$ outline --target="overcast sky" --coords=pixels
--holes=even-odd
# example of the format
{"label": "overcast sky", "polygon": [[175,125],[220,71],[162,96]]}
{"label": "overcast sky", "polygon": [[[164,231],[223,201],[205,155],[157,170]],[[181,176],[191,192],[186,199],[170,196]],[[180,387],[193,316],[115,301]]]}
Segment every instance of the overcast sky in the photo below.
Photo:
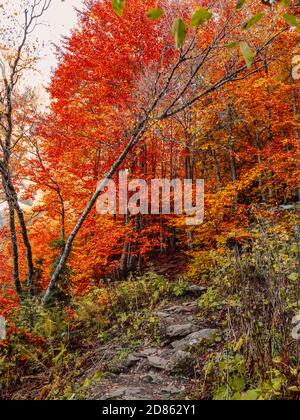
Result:
{"label": "overcast sky", "polygon": [[[76,27],[77,19],[77,14],[75,8],[82,10],[84,9],[84,0],[53,0],[50,8],[45,14],[42,19],[43,25],[37,27],[32,37],[34,39],[38,39],[39,45],[43,46],[40,52],[42,58],[39,62],[38,67],[39,72],[34,72],[26,77],[26,83],[36,87],[46,86],[50,80],[52,70],[57,66],[57,61],[55,53],[55,48],[50,44],[59,44],[62,37],[70,35],[72,28]],[[3,212],[4,204],[0,202],[0,228],[3,223]],[[45,93],[41,95],[41,101],[47,106],[49,99]],[[25,1],[23,0],[5,0],[7,1],[16,2],[11,4],[17,7]],[[0,16],[0,25],[6,23],[2,20],[3,16]],[[0,33],[0,42],[4,42],[3,41]],[[5,7],[10,6],[9,2]],[[42,88],[41,93],[44,92]],[[2,2],[0,1],[0,7]]]}
{"label": "overcast sky", "polygon": [[43,85],[47,85],[50,79],[52,70],[56,67],[57,61],[55,53],[55,49],[52,44],[59,44],[62,37],[70,35],[72,28],[76,27],[77,21],[77,17],[76,8],[80,10],[84,10],[83,0],[53,0],[49,10],[45,14],[42,20],[43,24],[35,29],[34,36],[38,38],[40,45],[44,45],[41,50],[41,59],[38,65],[39,74],[35,73],[33,77],[32,84],[37,85],[41,84]]}
{"label": "overcast sky", "polygon": [[53,0],[50,8],[46,13],[43,19],[45,25],[37,27],[37,34],[40,42],[44,42],[45,45],[42,51],[42,59],[39,64],[39,69],[41,72],[41,79],[45,84],[49,81],[52,69],[57,65],[54,49],[51,45],[51,43],[59,44],[61,37],[70,35],[72,28],[76,26],[77,20],[77,16],[75,8],[82,10],[83,8],[83,0]]}

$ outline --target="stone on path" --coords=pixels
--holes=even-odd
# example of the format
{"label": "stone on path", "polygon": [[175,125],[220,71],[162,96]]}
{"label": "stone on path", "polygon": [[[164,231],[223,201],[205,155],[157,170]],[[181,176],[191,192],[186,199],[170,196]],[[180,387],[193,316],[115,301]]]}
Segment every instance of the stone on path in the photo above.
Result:
{"label": "stone on path", "polygon": [[195,310],[195,306],[193,305],[189,305],[183,306],[176,305],[178,306],[174,306],[167,308],[164,309],[164,312],[166,312],[169,314],[183,314],[190,313]]}
{"label": "stone on path", "polygon": [[158,356],[149,356],[148,359],[148,363],[152,366],[158,369],[167,370],[168,362],[168,360]]}
{"label": "stone on path", "polygon": [[126,367],[128,367],[129,368],[134,366],[134,365],[140,361],[140,358],[135,356],[136,355],[130,354],[127,358],[127,359],[125,363]]}
{"label": "stone on path", "polygon": [[169,394],[179,394],[185,391],[185,387],[180,387],[182,388],[176,387],[177,386],[171,384],[161,389],[162,392]]}
{"label": "stone on path", "polygon": [[191,323],[186,323],[188,324],[176,325],[172,325],[166,328],[166,335],[169,337],[184,337],[190,334],[194,331],[195,331],[195,326]]}
{"label": "stone on path", "polygon": [[157,348],[145,348],[145,349],[135,352],[134,355],[135,357],[146,358],[149,356],[153,355],[157,352]]}
{"label": "stone on path", "polygon": [[142,381],[146,383],[158,384],[162,383],[163,380],[161,376],[153,372],[150,372],[141,377]]}
{"label": "stone on path", "polygon": [[191,353],[186,351],[178,350],[172,356],[169,361],[166,369],[173,373],[188,373],[192,371],[195,361]]}
{"label": "stone on path", "polygon": [[184,338],[180,340],[174,341],[171,345],[174,349],[179,350],[184,350],[188,348],[190,346],[201,344],[204,340],[208,340],[213,339],[214,335],[218,332],[216,330],[210,329],[205,329],[191,333]]}

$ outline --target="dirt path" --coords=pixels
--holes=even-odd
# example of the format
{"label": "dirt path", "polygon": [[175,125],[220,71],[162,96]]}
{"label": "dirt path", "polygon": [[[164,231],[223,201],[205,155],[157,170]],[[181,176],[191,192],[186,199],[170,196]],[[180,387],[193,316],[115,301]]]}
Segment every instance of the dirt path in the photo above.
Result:
{"label": "dirt path", "polygon": [[[217,331],[200,323],[197,317],[198,308],[197,303],[197,298],[177,305],[171,305],[161,308],[154,314],[160,318],[160,329],[162,333],[162,341],[159,346],[145,345],[133,353],[128,355],[125,361],[123,369],[117,373],[108,373],[100,382],[95,384],[89,389],[87,398],[97,400],[176,400],[188,395],[193,383],[193,376],[195,368],[194,356],[190,351],[191,346],[199,344],[205,340],[211,340]],[[192,286],[196,295],[202,293],[203,289]]]}

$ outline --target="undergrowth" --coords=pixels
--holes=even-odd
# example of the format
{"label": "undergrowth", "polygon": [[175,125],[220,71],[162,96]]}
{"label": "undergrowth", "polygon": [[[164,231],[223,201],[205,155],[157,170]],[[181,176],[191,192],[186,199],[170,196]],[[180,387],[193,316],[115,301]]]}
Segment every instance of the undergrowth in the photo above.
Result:
{"label": "undergrowth", "polygon": [[[73,298],[71,302],[46,309],[32,301],[24,302],[10,318],[8,324],[8,339],[0,344],[0,395],[2,399],[72,399],[84,398],[85,391],[93,382],[100,381],[110,372],[117,373],[129,354],[145,342],[160,343],[159,320],[154,309],[171,300],[184,298],[190,281],[208,288],[198,301],[200,322],[219,331],[218,339],[210,343],[204,343],[191,349],[196,359],[197,385],[191,397],[199,399],[230,400],[271,400],[278,399],[297,400],[300,395],[300,342],[292,334],[293,327],[292,320],[300,311],[300,265],[298,220],[293,219],[276,223],[258,222],[249,231],[249,238],[243,244],[236,242],[234,247],[195,251],[191,252],[189,269],[180,279],[172,282],[154,273],[147,273],[140,277],[130,277],[125,281],[90,289],[86,295]],[[112,350],[114,355],[107,362],[105,352]]]}
{"label": "undergrowth", "polygon": [[104,287],[91,289],[85,296],[74,298],[69,306],[57,305],[48,310],[32,301],[24,302],[8,321],[8,339],[0,344],[0,395],[2,399],[12,398],[17,399],[69,399],[88,386],[92,381],[101,379],[103,372],[98,372],[90,378],[86,375],[89,357],[93,357],[97,347],[110,343],[116,338],[121,349],[110,365],[104,368],[114,370],[117,364],[133,349],[138,347],[143,338],[148,337],[159,343],[158,319],[152,314],[154,307],[165,299],[176,298],[181,283],[175,282],[171,284],[163,277],[150,272],[142,276]]}
{"label": "undergrowth", "polygon": [[201,252],[192,260],[187,277],[210,279],[208,290],[199,300],[200,316],[204,321],[208,319],[222,330],[224,339],[217,349],[207,353],[197,393],[197,398],[223,400],[248,400],[298,399],[300,395],[300,341],[292,336],[294,317],[300,313],[300,250],[298,222],[293,219],[291,223],[281,224],[259,223],[250,231],[252,239],[242,245],[238,244],[230,251],[210,251],[205,258],[205,252]]}

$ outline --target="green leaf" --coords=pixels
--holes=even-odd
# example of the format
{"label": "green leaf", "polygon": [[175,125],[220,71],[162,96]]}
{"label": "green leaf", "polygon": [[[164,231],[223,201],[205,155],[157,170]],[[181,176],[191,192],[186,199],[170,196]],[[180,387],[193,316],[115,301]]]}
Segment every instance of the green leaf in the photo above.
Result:
{"label": "green leaf", "polygon": [[235,48],[239,43],[235,41],[231,41],[233,42],[229,42],[226,46],[228,48]]}
{"label": "green leaf", "polygon": [[245,41],[241,41],[243,42],[240,42],[240,50],[245,60],[247,66],[249,69],[252,65],[254,60],[255,55],[249,45]]}
{"label": "green leaf", "polygon": [[297,281],[299,277],[298,273],[294,272],[295,273],[292,273],[288,275],[288,279],[291,281]]}
{"label": "green leaf", "polygon": [[157,20],[161,18],[164,14],[164,10],[163,10],[159,8],[152,8],[154,9],[150,9],[147,13],[147,17],[153,20]]}
{"label": "green leaf", "polygon": [[233,390],[239,392],[243,390],[245,386],[245,381],[244,379],[239,377],[234,377],[230,384]]}
{"label": "green leaf", "polygon": [[186,24],[182,18],[179,18],[175,20],[172,27],[172,33],[174,37],[175,41],[176,48],[182,48],[184,44],[186,37],[187,33],[187,29]]}
{"label": "green leaf", "polygon": [[272,380],[272,386],[275,391],[280,391],[282,387],[283,383],[283,379],[281,377],[277,377]]}
{"label": "green leaf", "polygon": [[211,19],[212,15],[212,12],[205,8],[201,7],[200,7],[196,9],[191,19],[191,25],[192,27],[196,27],[206,22]]}
{"label": "green leaf", "polygon": [[125,5],[125,0],[112,0],[112,7],[115,12],[118,16],[122,16]]}
{"label": "green leaf", "polygon": [[240,10],[244,5],[246,0],[238,0],[236,7],[236,10]]}
{"label": "green leaf", "polygon": [[253,390],[249,390],[245,392],[242,396],[241,400],[250,401],[256,401],[258,399],[258,395],[257,391]]}
{"label": "green leaf", "polygon": [[300,29],[300,24],[296,17],[296,16],[288,14],[284,14],[283,16],[286,22],[290,25],[298,29],[299,31]]}
{"label": "green leaf", "polygon": [[249,20],[245,23],[244,24],[242,28],[244,29],[242,30],[248,30],[254,25],[260,21],[264,15],[263,13],[259,13],[255,15]]}

